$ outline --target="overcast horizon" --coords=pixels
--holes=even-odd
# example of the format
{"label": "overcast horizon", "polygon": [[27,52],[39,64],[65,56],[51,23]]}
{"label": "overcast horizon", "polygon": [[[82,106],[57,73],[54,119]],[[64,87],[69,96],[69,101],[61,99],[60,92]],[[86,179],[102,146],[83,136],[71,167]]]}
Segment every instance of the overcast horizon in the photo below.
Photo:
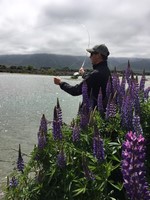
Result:
{"label": "overcast horizon", "polygon": [[150,14],[150,0],[139,1],[141,0],[107,0],[103,1],[99,0],[83,0],[79,2],[74,0],[54,0],[56,1],[48,0],[0,0],[0,10],[1,14],[0,23],[0,40],[1,46],[0,51],[0,55],[25,54],[45,53],[50,54],[54,54],[82,56],[87,55],[86,48],[92,47],[97,44],[106,44],[110,52],[110,57],[130,57],[149,58],[150,52],[149,43],[150,45],[150,27],[148,26]]}

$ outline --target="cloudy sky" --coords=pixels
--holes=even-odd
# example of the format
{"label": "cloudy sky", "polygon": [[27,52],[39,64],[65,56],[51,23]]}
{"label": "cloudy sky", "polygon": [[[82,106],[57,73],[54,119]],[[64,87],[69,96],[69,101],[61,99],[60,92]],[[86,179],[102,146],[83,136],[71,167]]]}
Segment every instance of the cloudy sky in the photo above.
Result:
{"label": "cloudy sky", "polygon": [[116,57],[142,57],[149,58],[150,54],[150,28],[149,24],[150,14],[150,0],[0,0],[0,54],[17,54],[40,53],[73,54],[71,55],[82,55],[86,54],[85,48],[92,47],[97,44],[106,44],[111,52],[111,56]]}

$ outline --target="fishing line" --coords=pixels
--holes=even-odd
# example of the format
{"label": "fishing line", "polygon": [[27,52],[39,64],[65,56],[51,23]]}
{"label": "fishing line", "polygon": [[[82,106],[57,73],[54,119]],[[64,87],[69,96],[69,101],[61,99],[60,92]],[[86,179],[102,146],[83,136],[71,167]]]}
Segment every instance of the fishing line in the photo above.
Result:
{"label": "fishing line", "polygon": [[[77,20],[71,20],[73,21],[80,25],[86,32],[87,36],[87,48],[89,48],[90,44],[90,34],[88,29],[86,25],[82,23],[81,23]],[[87,53],[89,52],[86,51],[85,57],[82,63],[81,67],[84,67],[87,56]]]}
{"label": "fishing line", "polygon": [[[89,48],[90,44],[90,36],[89,32],[87,28],[84,24],[80,24],[83,26],[83,29],[84,27],[87,33],[88,39],[87,48]],[[81,67],[84,67],[87,56],[87,52],[88,53],[86,50],[86,54],[82,64]]]}
{"label": "fishing line", "polygon": [[[91,47],[90,46],[91,39],[90,38],[90,34],[88,29],[86,25],[82,23],[81,23],[77,20],[66,20],[69,21],[76,22],[78,24],[86,31],[87,37],[87,48]],[[81,66],[83,68],[85,64],[87,57],[88,52],[86,51],[84,59]],[[76,76],[79,75],[79,72],[76,72],[72,75]]]}

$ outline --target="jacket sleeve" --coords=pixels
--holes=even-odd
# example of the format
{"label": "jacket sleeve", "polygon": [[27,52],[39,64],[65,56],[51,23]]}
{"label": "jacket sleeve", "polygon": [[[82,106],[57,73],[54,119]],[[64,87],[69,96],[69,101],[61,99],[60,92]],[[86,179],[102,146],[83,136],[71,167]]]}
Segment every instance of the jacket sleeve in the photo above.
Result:
{"label": "jacket sleeve", "polygon": [[83,80],[84,79],[89,76],[89,73],[84,72],[82,76]]}
{"label": "jacket sleeve", "polygon": [[79,83],[81,84],[76,84],[75,86],[71,86],[71,85],[65,82],[61,82],[60,87],[60,88],[69,94],[73,96],[77,96],[82,94],[82,83],[84,82]]}
{"label": "jacket sleeve", "polygon": [[96,78],[95,74],[97,73],[95,71],[92,73],[87,74],[83,81],[81,83],[74,85],[76,86],[71,86],[71,85],[65,82],[61,82],[60,84],[60,88],[66,92],[73,96],[78,96],[82,94],[82,85],[84,81],[86,81],[88,88],[88,93],[90,94],[91,89],[94,87],[96,81],[95,77]]}

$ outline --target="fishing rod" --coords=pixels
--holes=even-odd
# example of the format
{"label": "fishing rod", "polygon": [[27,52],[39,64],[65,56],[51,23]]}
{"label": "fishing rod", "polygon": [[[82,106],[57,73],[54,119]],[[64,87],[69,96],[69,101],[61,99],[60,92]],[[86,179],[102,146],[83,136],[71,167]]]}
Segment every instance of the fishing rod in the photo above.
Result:
{"label": "fishing rod", "polygon": [[[80,24],[83,26],[83,29],[84,27],[87,33],[88,39],[87,48],[89,48],[90,44],[90,36],[89,32],[87,28],[84,24]],[[86,52],[85,59],[84,59],[82,64],[81,67],[84,67],[87,56],[87,50]]]}
{"label": "fishing rod", "polygon": [[[77,21],[79,25],[80,24],[86,31],[88,39],[87,48],[89,48],[90,44],[90,35],[88,30],[86,26],[83,24]],[[80,68],[83,68],[84,67],[87,56],[87,52],[86,50],[86,54],[82,64]],[[73,76],[74,75],[75,76],[79,76],[80,75],[79,72],[74,72]]]}

